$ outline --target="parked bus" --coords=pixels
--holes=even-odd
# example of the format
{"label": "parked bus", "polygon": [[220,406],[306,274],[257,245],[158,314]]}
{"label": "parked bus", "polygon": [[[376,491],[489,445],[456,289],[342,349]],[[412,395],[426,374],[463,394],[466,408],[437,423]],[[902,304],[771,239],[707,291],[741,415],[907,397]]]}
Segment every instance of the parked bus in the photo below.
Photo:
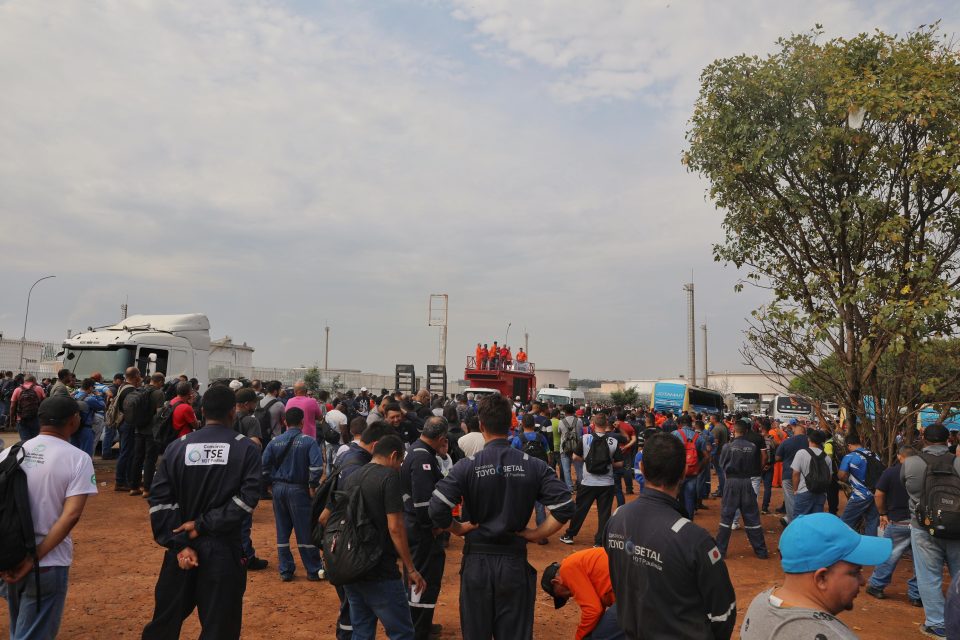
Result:
{"label": "parked bus", "polygon": [[726,408],[723,396],[720,392],[704,388],[691,386],[685,383],[659,382],[654,384],[651,396],[651,409],[662,412],[667,411],[678,413],[685,411],[697,412],[709,414],[723,414]]}
{"label": "parked bus", "polygon": [[537,402],[542,404],[551,403],[559,406],[572,405],[579,406],[585,402],[585,397],[583,391],[579,390],[574,390],[563,388],[547,387],[539,390],[536,397]]}
{"label": "parked bus", "polygon": [[813,418],[813,407],[810,401],[802,396],[796,395],[776,395],[772,401],[770,407],[770,417],[781,422],[793,419],[805,419],[809,420]]}

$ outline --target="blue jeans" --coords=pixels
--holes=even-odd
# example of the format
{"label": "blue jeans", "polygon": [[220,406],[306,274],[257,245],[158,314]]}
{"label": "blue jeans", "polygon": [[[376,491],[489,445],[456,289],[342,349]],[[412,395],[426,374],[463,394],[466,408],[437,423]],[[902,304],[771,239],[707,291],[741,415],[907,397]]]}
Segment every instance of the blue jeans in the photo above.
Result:
{"label": "blue jeans", "polygon": [[863,535],[876,536],[879,524],[879,513],[873,498],[854,498],[852,494],[841,516],[841,518],[847,525],[856,530],[861,517],[864,521]]}
{"label": "blue jeans", "polygon": [[789,522],[794,517],[794,488],[792,482],[792,470],[784,464],[784,471],[782,481],[783,499],[786,512],[786,520]]}
{"label": "blue jeans", "polygon": [[624,465],[622,470],[623,474],[623,482],[625,490],[628,493],[633,492],[633,478],[634,460],[635,454],[633,453],[624,452],[623,456],[624,460]]}
{"label": "blue jeans", "polygon": [[702,500],[710,495],[711,479],[710,465],[708,463],[698,476],[698,500]]}
{"label": "blue jeans", "polygon": [[809,491],[805,491],[794,495],[793,517],[797,517],[814,513],[819,513],[823,512],[826,501],[826,493],[813,493]]}
{"label": "blue jeans", "polygon": [[95,445],[94,433],[92,428],[87,426],[83,426],[74,433],[70,440],[72,445],[88,454],[92,458],[93,456]]}
{"label": "blue jeans", "polygon": [[20,581],[9,585],[5,585],[10,617],[10,640],[52,639],[57,636],[61,622],[68,586],[69,567],[42,567],[39,582],[40,591],[38,597],[36,577],[32,571]]}
{"label": "blue jeans", "polygon": [[571,454],[563,453],[560,458],[561,462],[561,468],[564,482],[566,483],[568,490],[572,490],[573,486],[571,472],[571,466],[573,462]]}
{"label": "blue jeans", "polygon": [[252,514],[247,514],[244,518],[241,524],[241,543],[244,555],[248,560],[256,557],[256,553],[251,539],[252,525],[253,518]]}
{"label": "blue jeans", "polygon": [[687,512],[689,518],[693,521],[698,495],[698,477],[694,476],[683,479],[682,486],[680,493],[680,498]]}
{"label": "blue jeans", "polygon": [[28,419],[21,419],[18,423],[18,434],[22,442],[38,436],[40,428],[39,422],[39,418],[32,418]]}
{"label": "blue jeans", "polygon": [[407,596],[403,583],[400,579],[371,582],[361,582],[345,585],[344,588],[350,608],[350,616],[353,629],[352,636],[353,640],[375,640],[378,620],[382,623],[390,640],[414,640],[414,631]]}
{"label": "blue jeans", "polygon": [[614,469],[614,493],[617,504],[618,507],[625,505],[625,499],[621,482],[624,475],[624,469]]}
{"label": "blue jeans", "polygon": [[616,604],[614,604],[604,612],[596,626],[585,638],[589,640],[625,640],[626,636],[617,623],[617,609]]}
{"label": "blue jeans", "polygon": [[101,454],[103,459],[112,459],[117,456],[112,451],[114,443],[118,440],[118,432],[117,428],[105,425],[103,430]]}
{"label": "blue jeans", "polygon": [[125,485],[129,485],[129,478],[131,474],[131,469],[134,449],[132,428],[124,422],[120,425],[118,429],[120,441],[120,451],[117,459],[115,480],[116,484]]}
{"label": "blue jeans", "polygon": [[281,575],[293,575],[295,568],[294,560],[290,547],[290,537],[292,532],[296,533],[297,545],[302,563],[307,573],[315,576],[323,567],[318,548],[312,544],[311,533],[311,501],[308,491],[305,487],[275,481],[272,502],[276,525],[279,569]]}
{"label": "blue jeans", "polygon": [[[882,591],[890,582],[896,566],[903,554],[911,545],[910,525],[890,522],[885,529],[883,537],[893,541],[893,550],[891,556],[883,563],[876,566],[869,580],[869,586]],[[920,599],[916,576],[912,576],[908,581],[907,595],[912,600]]]}
{"label": "blue jeans", "polygon": [[715,458],[712,463],[713,468],[716,473],[718,481],[718,487],[717,492],[722,496],[725,484],[725,474],[719,463],[719,459]]}
{"label": "blue jeans", "polygon": [[946,540],[934,538],[925,531],[912,526],[910,530],[916,579],[925,614],[925,625],[932,627],[942,627],[944,623],[943,568],[945,563],[948,567],[951,576],[956,576],[960,571],[960,540]]}
{"label": "blue jeans", "polygon": [[[761,508],[762,511],[769,511],[769,507],[772,493],[773,475],[774,471],[772,466],[762,473],[762,482],[764,489],[764,495]],[[721,481],[721,487],[724,485]]]}

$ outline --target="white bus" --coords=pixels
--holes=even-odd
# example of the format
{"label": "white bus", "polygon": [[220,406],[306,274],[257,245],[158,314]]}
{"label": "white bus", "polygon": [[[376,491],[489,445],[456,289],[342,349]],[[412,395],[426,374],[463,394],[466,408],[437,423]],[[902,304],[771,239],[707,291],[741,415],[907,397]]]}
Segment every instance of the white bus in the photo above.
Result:
{"label": "white bus", "polygon": [[578,406],[585,402],[585,397],[583,391],[563,388],[557,388],[549,387],[540,389],[537,394],[536,399],[539,404],[552,403],[559,406],[572,405]]}
{"label": "white bus", "polygon": [[804,419],[808,420],[812,419],[814,414],[813,407],[810,401],[802,396],[796,395],[777,395],[773,399],[770,405],[770,417],[781,422],[793,419],[799,420]]}

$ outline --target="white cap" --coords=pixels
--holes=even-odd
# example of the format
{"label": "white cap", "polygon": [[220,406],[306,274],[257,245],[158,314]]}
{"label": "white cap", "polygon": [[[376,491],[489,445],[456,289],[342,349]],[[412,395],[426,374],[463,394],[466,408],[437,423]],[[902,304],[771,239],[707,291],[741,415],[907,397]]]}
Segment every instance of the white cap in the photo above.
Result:
{"label": "white cap", "polygon": [[229,384],[229,388],[234,391],[236,391],[241,388],[243,386],[241,382],[237,380],[232,380]]}
{"label": "white cap", "polygon": [[361,387],[360,390],[361,394],[362,392],[366,392],[369,390],[365,387]]}

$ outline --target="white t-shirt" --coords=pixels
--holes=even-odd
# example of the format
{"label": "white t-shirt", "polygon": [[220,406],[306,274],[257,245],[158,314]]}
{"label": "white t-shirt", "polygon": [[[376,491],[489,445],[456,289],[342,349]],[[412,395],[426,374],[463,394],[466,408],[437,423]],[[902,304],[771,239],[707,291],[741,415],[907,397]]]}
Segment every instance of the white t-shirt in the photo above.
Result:
{"label": "white t-shirt", "polygon": [[332,429],[339,430],[340,426],[347,424],[348,420],[345,414],[336,409],[334,409],[327,412],[325,416],[325,420]]}
{"label": "white t-shirt", "polygon": [[[27,477],[31,511],[37,544],[41,542],[62,513],[65,499],[73,496],[98,493],[92,459],[83,451],[56,436],[40,435],[25,442],[24,447],[26,455],[22,467]],[[40,560],[40,567],[57,566],[71,566],[73,557],[73,543],[69,534],[61,543]],[[5,459],[11,449],[0,452],[0,460]]]}
{"label": "white t-shirt", "polygon": [[[583,478],[581,484],[587,486],[614,486],[614,477],[613,466],[611,465],[607,474],[603,475],[594,475],[589,472],[584,463],[583,470]],[[591,447],[598,443],[598,439],[592,433],[582,436],[583,456],[585,461]],[[618,448],[617,440],[613,437],[605,436],[610,453],[611,461],[613,460]]]}
{"label": "white t-shirt", "polygon": [[485,441],[482,433],[478,432],[470,432],[460,437],[457,444],[466,457],[472,457],[485,446]]}

